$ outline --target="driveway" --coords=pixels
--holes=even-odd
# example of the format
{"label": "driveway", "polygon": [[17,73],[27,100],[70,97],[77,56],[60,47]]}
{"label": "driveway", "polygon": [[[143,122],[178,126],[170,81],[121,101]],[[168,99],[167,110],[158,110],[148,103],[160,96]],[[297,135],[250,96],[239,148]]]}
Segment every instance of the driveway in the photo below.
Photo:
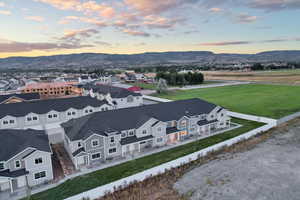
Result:
{"label": "driveway", "polygon": [[174,187],[179,193],[189,197],[190,199],[195,200],[205,199],[206,200],[300,200],[300,122],[299,122],[287,128],[276,130],[278,133],[273,135],[269,140],[259,144],[254,148],[248,151],[232,154],[222,154],[218,159],[196,168],[187,173],[175,183]]}

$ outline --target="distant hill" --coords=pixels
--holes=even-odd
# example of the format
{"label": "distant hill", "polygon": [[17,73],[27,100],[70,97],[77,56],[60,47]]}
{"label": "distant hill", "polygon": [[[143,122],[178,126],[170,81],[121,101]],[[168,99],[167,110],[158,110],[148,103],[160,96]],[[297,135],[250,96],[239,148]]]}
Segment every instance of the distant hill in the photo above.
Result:
{"label": "distant hill", "polygon": [[247,62],[260,62],[277,61],[300,62],[300,51],[294,50],[296,51],[275,51],[263,52],[255,54],[217,54],[207,51],[197,51],[175,52],[153,52],[137,54],[113,54],[91,53],[87,53],[63,55],[46,56],[36,57],[12,57],[0,59],[0,69],[10,68],[35,69],[64,68],[72,67],[76,68],[83,67],[97,67],[101,68],[112,67],[145,66],[160,64],[181,64],[204,63],[224,63]]}

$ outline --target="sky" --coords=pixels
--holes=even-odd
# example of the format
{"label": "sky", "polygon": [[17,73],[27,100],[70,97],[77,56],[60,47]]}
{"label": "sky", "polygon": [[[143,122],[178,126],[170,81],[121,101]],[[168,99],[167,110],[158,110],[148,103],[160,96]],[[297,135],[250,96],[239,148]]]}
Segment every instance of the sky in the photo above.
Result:
{"label": "sky", "polygon": [[128,54],[148,52],[181,51],[212,51],[216,53],[254,53],[273,50],[300,50],[300,0],[0,0],[0,58],[15,56],[37,56],[63,54],[91,52],[96,53],[109,53]]}

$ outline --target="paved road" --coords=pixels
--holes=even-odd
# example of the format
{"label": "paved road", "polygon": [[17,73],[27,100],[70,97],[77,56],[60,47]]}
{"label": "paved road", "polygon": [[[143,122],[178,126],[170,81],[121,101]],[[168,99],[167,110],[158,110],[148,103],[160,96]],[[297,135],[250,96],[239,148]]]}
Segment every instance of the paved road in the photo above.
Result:
{"label": "paved road", "polygon": [[292,126],[288,129],[276,131],[279,132],[270,139],[251,150],[240,153],[223,155],[217,160],[208,163],[192,170],[183,176],[174,186],[181,194],[187,194],[191,196],[191,200],[197,200],[201,199],[210,200],[299,200],[300,198],[300,122]]}

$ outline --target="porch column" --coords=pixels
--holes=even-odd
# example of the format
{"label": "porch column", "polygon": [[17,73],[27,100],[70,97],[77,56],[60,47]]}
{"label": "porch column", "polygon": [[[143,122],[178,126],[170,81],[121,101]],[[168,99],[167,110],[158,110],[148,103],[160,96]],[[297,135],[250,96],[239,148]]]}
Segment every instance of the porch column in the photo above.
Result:
{"label": "porch column", "polygon": [[75,169],[78,169],[78,157],[75,157],[76,162],[75,163]]}
{"label": "porch column", "polygon": [[12,194],[14,192],[13,188],[12,179],[9,179],[10,186],[11,192]]}
{"label": "porch column", "polygon": [[140,143],[138,143],[138,152],[140,152]]}

